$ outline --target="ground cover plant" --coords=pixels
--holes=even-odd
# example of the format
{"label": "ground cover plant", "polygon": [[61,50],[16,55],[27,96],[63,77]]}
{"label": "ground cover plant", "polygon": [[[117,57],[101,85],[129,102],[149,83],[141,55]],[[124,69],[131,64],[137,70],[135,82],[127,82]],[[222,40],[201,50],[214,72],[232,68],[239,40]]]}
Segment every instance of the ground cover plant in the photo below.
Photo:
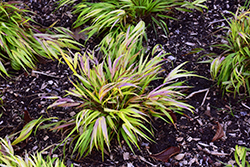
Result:
{"label": "ground cover plant", "polygon": [[[147,27],[149,26],[153,26],[156,34],[157,32],[157,27],[161,27],[164,31],[166,35],[168,30],[166,22],[166,19],[175,19],[170,16],[174,9],[187,12],[191,12],[191,9],[195,9],[202,12],[202,8],[206,8],[207,7],[201,4],[206,0],[196,0],[191,2],[183,0],[167,0],[169,1],[161,0],[104,0],[97,3],[93,3],[85,1],[83,1],[74,7],[75,9],[74,13],[78,14],[78,17],[74,24],[74,28],[79,27],[83,25],[87,22],[91,22],[91,25],[83,29],[82,32],[85,32],[89,38],[95,34],[96,35],[103,33],[108,34],[114,36],[118,34],[122,31],[126,31],[127,28],[132,25],[136,25],[140,20],[142,20],[147,23]],[[72,3],[72,1],[65,0],[61,0],[60,5]]]}
{"label": "ground cover plant", "polygon": [[[239,167],[250,167],[250,166],[249,162],[246,161],[246,157],[249,150],[250,152],[250,149],[243,146],[240,146],[236,145],[235,148],[234,157],[236,162]],[[232,167],[235,165],[229,164],[225,164],[226,166],[224,167]]]}
{"label": "ground cover plant", "polygon": [[60,158],[52,158],[49,156],[48,156],[45,158],[43,158],[42,153],[43,151],[35,153],[37,154],[30,155],[26,152],[23,159],[21,156],[16,155],[9,139],[7,137],[6,139],[0,138],[0,166],[3,167],[67,167],[62,163],[64,162],[58,159]]}
{"label": "ground cover plant", "polygon": [[214,79],[217,80],[219,85],[227,91],[236,93],[240,94],[241,93],[250,93],[250,87],[249,83],[250,71],[249,67],[250,59],[249,43],[250,41],[250,27],[249,29],[250,21],[250,15],[249,17],[250,11],[248,10],[240,10],[238,9],[236,13],[232,13],[233,18],[229,18],[227,22],[228,22],[229,26],[223,28],[227,29],[228,31],[225,37],[226,43],[218,45],[215,45],[224,50],[224,51],[221,55],[214,59],[211,65],[211,74]]}
{"label": "ground cover plant", "polygon": [[4,74],[10,76],[6,69],[6,65],[9,61],[14,70],[20,70],[20,68],[27,69],[27,67],[33,69],[36,67],[35,63],[38,57],[41,57],[53,59],[58,59],[61,57],[59,55],[63,52],[62,48],[72,48],[77,49],[77,47],[73,45],[76,44],[68,34],[66,34],[71,32],[64,28],[55,28],[57,34],[51,31],[47,31],[47,33],[42,32],[30,24],[31,18],[27,16],[27,13],[32,13],[29,10],[20,8],[20,6],[18,6],[18,2],[10,2],[12,3],[4,2],[0,2],[0,60],[0,75]]}
{"label": "ground cover plant", "polygon": [[[182,110],[187,110],[192,111],[192,106],[178,100],[184,96],[181,92],[182,89],[187,88],[187,86],[182,86],[182,82],[175,81],[179,78],[196,75],[181,69],[183,63],[174,69],[164,78],[158,77],[162,71],[161,66],[165,55],[163,51],[156,53],[156,49],[153,50],[151,59],[141,51],[135,52],[136,43],[141,36],[143,29],[139,32],[137,26],[144,24],[142,21],[133,29],[128,28],[127,33],[120,34],[120,39],[115,39],[119,44],[113,43],[116,53],[112,50],[106,50],[103,60],[99,61],[94,54],[88,52],[83,55],[76,53],[73,58],[69,56],[64,55],[64,59],[73,72],[75,77],[71,81],[75,89],[68,91],[68,95],[77,97],[77,101],[68,97],[60,98],[48,107],[51,108],[57,106],[63,107],[76,106],[80,111],[68,122],[62,121],[56,125],[53,129],[64,129],[73,125],[72,129],[63,142],[74,136],[74,140],[76,141],[73,152],[77,151],[80,157],[88,155],[94,147],[98,150],[101,150],[104,157],[104,149],[110,151],[110,142],[115,136],[120,144],[123,139],[133,152],[132,145],[139,147],[138,141],[140,137],[152,142],[151,136],[153,133],[151,129],[146,127],[146,123],[150,125],[150,120],[156,117],[160,118],[166,122],[174,124],[173,114],[178,113],[182,114]],[[148,84],[157,79],[162,79],[163,83],[155,88],[151,88]],[[59,97],[49,97],[53,99]],[[118,42],[122,40],[122,44]],[[79,133],[75,136],[75,132]]]}

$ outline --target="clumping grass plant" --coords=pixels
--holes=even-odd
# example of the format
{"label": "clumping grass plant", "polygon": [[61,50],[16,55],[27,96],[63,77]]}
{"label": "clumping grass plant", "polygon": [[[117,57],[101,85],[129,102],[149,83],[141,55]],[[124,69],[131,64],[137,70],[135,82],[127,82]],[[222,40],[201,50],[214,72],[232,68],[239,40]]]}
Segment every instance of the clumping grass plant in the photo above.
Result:
{"label": "clumping grass plant", "polygon": [[52,158],[48,155],[45,159],[42,155],[42,152],[37,152],[37,153],[30,156],[27,152],[25,152],[24,157],[24,158],[18,155],[15,155],[14,150],[9,139],[7,137],[6,139],[0,138],[0,166],[3,167],[66,167],[66,165],[64,165],[63,161],[59,160],[59,158]]}
{"label": "clumping grass plant", "polygon": [[237,10],[236,14],[232,13],[234,17],[227,21],[229,26],[223,28],[228,29],[227,36],[226,34],[225,39],[228,43],[217,45],[221,49],[225,50],[221,55],[214,59],[211,64],[210,71],[213,79],[217,80],[219,85],[227,91],[237,93],[243,92],[242,91],[250,93],[250,87],[249,83],[250,75],[250,49],[249,51],[250,45],[250,10],[245,11],[241,11]]}
{"label": "clumping grass plant", "polygon": [[[243,146],[240,146],[236,145],[235,148],[234,156],[236,164],[240,167],[250,167],[250,165],[247,159],[248,155],[249,156],[248,152],[249,154],[250,149]],[[226,166],[224,167],[234,167],[234,164],[228,164],[222,163]]]}
{"label": "clumping grass plant", "polygon": [[[91,22],[91,25],[81,31],[84,32],[90,37],[95,34],[104,33],[109,34],[111,31],[113,36],[118,34],[122,31],[126,31],[127,27],[131,25],[135,25],[142,20],[150,25],[154,27],[156,33],[157,31],[157,27],[161,27],[167,35],[168,27],[167,29],[166,19],[175,19],[169,15],[174,9],[187,12],[191,12],[190,8],[198,10],[202,12],[202,8],[206,8],[207,7],[201,4],[207,0],[196,0],[191,2],[183,0],[102,0],[97,3],[86,2],[85,0],[73,7],[75,8],[74,14],[80,14],[74,24],[74,28],[79,27],[83,25],[87,22]],[[66,3],[70,3],[73,1],[64,0],[60,0],[60,5],[64,5]]]}
{"label": "clumping grass plant", "polygon": [[64,28],[57,28],[53,29],[58,32],[56,34],[49,30],[46,34],[41,32],[30,24],[30,18],[26,16],[26,13],[32,13],[28,10],[19,8],[17,2],[0,2],[0,75],[4,74],[10,76],[6,69],[6,65],[9,61],[13,69],[18,70],[21,68],[35,68],[35,63],[37,60],[37,56],[48,58],[54,58],[58,59],[60,54],[65,51],[61,49],[66,47],[76,49],[78,48],[73,45],[77,42],[74,42],[68,34],[70,31]]}
{"label": "clumping grass plant", "polygon": [[[64,55],[64,59],[73,72],[75,76],[70,80],[74,87],[74,89],[67,91],[69,97],[50,97],[53,98],[60,98],[47,108],[58,106],[63,107],[76,107],[80,110],[69,122],[61,121],[52,130],[63,129],[72,127],[70,132],[63,142],[67,141],[69,137],[73,137],[75,142],[73,152],[78,152],[79,157],[89,154],[94,147],[98,150],[102,150],[102,155],[104,155],[104,150],[110,151],[110,142],[115,136],[120,144],[123,139],[133,152],[132,145],[139,147],[138,141],[140,137],[152,142],[152,140],[146,133],[153,135],[152,130],[146,127],[146,124],[150,124],[150,120],[155,117],[160,118],[169,123],[174,123],[174,122],[169,112],[182,113],[183,109],[192,111],[192,107],[179,99],[184,96],[180,91],[188,86],[183,86],[181,81],[178,82],[178,78],[192,76],[196,75],[181,69],[183,63],[171,71],[165,79],[158,76],[162,71],[162,67],[164,52],[157,49],[152,50],[152,58],[145,56],[143,50],[135,52],[138,40],[141,36],[139,32],[129,28],[127,33],[123,33],[117,41],[124,40],[117,45],[114,43],[110,50],[106,50],[104,57],[101,61],[96,58],[94,53],[86,52],[82,55],[77,52],[72,59],[70,56]],[[158,79],[162,79],[163,83],[155,88],[149,86],[149,83]],[[141,34],[145,29],[141,29]],[[143,22],[138,23],[143,25]]]}

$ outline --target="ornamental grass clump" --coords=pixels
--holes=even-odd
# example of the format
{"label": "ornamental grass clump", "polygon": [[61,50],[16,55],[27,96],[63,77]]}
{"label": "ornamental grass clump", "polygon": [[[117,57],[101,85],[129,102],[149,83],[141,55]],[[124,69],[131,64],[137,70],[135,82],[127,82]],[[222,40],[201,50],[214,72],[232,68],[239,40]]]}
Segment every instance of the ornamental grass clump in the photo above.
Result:
{"label": "ornamental grass clump", "polygon": [[[170,113],[172,112],[181,114],[184,109],[192,112],[192,107],[179,99],[184,96],[180,91],[188,86],[182,86],[182,82],[177,80],[182,77],[195,76],[192,73],[182,70],[183,63],[171,71],[165,79],[158,76],[162,71],[161,65],[163,64],[164,51],[153,49],[151,59],[145,55],[143,49],[134,54],[136,43],[141,36],[139,34],[131,39],[134,34],[132,29],[128,29],[128,33],[123,34],[125,40],[119,44],[118,52],[106,50],[105,54],[101,62],[96,58],[94,53],[85,52],[83,56],[77,52],[72,59],[70,56],[64,55],[64,59],[73,72],[74,76],[70,80],[74,87],[74,89],[67,91],[69,97],[60,98],[47,108],[51,108],[57,106],[63,107],[76,106],[80,110],[69,122],[61,121],[52,130],[70,128],[73,128],[63,142],[67,141],[69,137],[73,137],[74,147],[73,152],[78,152],[78,156],[85,156],[90,153],[94,147],[98,150],[102,150],[102,155],[104,155],[104,150],[110,151],[110,143],[115,137],[120,144],[123,139],[133,152],[132,145],[139,147],[138,141],[140,137],[152,142],[152,140],[149,135],[153,134],[152,129],[147,128],[146,124],[150,124],[150,120],[156,117],[160,118],[169,123],[174,123]],[[150,83],[161,78],[164,82],[156,88],[148,86]]]}
{"label": "ornamental grass clump", "polygon": [[9,139],[7,137],[6,139],[0,138],[0,166],[3,167],[66,167],[63,162],[64,161],[59,160],[59,158],[52,158],[48,155],[45,159],[42,155],[42,153],[43,151],[37,153],[30,156],[26,151],[24,157],[24,158],[18,155],[15,155],[14,150]]}
{"label": "ornamental grass clump", "polygon": [[60,59],[59,55],[64,51],[60,48],[64,48],[66,47],[76,49],[78,48],[73,45],[76,44],[68,34],[70,31],[66,29],[62,28],[54,28],[55,31],[57,31],[57,35],[49,30],[46,34],[41,32],[30,24],[31,19],[25,15],[28,13],[32,13],[28,10],[19,8],[17,2],[0,2],[0,75],[4,74],[10,76],[6,69],[6,65],[9,61],[14,70],[18,70],[22,68],[26,69],[27,67],[32,69],[36,67],[35,62],[37,61],[37,57],[39,56],[52,59],[50,58]]}
{"label": "ornamental grass clump", "polygon": [[229,19],[228,23],[229,26],[223,28],[228,29],[227,35],[223,38],[228,42],[223,44],[217,45],[219,48],[225,50],[222,54],[213,60],[210,67],[210,71],[213,79],[217,80],[219,85],[227,91],[237,93],[239,94],[243,92],[250,94],[250,87],[249,83],[250,75],[250,20],[250,10],[238,12],[240,11],[238,9],[236,13],[232,13],[234,17]]}
{"label": "ornamental grass clump", "polygon": [[[236,164],[240,167],[250,167],[249,159],[248,156],[249,158],[249,153],[250,149],[243,146],[240,146],[236,145],[235,148],[234,156]],[[222,163],[226,166],[224,167],[233,167],[236,165],[232,164],[228,164]],[[248,157],[248,161],[247,159]]]}
{"label": "ornamental grass clump", "polygon": [[[166,22],[166,19],[175,19],[169,15],[175,9],[180,11],[191,12],[190,8],[198,10],[202,12],[202,8],[206,8],[207,7],[201,4],[207,0],[196,0],[191,2],[183,0],[133,0],[102,0],[97,3],[92,3],[84,1],[73,7],[75,8],[74,14],[80,14],[74,24],[74,28],[79,27],[85,24],[85,23],[89,22],[92,24],[81,31],[86,33],[89,37],[93,36],[94,34],[98,34],[102,33],[107,34],[111,32],[113,36],[117,35],[122,31],[126,31],[127,27],[131,25],[135,25],[142,20],[153,27],[156,33],[157,31],[157,27],[161,27],[166,34],[168,30]],[[72,2],[67,0],[61,0],[61,5]]]}

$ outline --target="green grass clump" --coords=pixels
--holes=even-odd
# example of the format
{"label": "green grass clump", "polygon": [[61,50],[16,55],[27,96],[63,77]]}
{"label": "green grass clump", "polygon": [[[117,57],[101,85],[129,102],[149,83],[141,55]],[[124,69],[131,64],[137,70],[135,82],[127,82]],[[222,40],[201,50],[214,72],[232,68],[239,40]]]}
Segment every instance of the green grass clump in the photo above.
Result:
{"label": "green grass clump", "polygon": [[[250,150],[250,149],[243,146],[240,146],[236,145],[235,148],[234,157],[236,162],[239,167],[250,167],[250,165],[248,161],[247,160],[247,154]],[[222,163],[226,166],[224,167],[234,167],[234,165],[232,164],[228,164]]]}
{"label": "green grass clump", "polygon": [[249,13],[250,15],[250,10],[240,12],[239,10],[234,14],[233,12],[232,15],[235,16],[228,21],[229,26],[223,28],[228,29],[227,35],[224,37],[227,43],[218,45],[217,46],[225,51],[222,54],[213,60],[211,64],[210,71],[213,79],[217,80],[219,85],[227,91],[237,93],[244,92],[250,94],[250,86],[249,84],[250,74],[250,18]]}
{"label": "green grass clump", "polygon": [[22,68],[26,69],[27,67],[32,69],[36,67],[35,62],[37,61],[37,57],[39,56],[47,58],[54,58],[58,59],[60,54],[64,51],[60,48],[65,48],[65,47],[77,49],[73,44],[75,43],[68,34],[70,31],[66,29],[62,28],[55,28],[56,34],[50,31],[45,34],[41,32],[36,28],[30,24],[31,19],[27,15],[27,13],[33,14],[29,10],[25,9],[21,9],[15,1],[10,3],[6,2],[0,2],[0,75],[4,75],[10,76],[6,69],[6,65],[9,61],[14,70],[18,70]]}
{"label": "green grass clump", "polygon": [[[160,118],[169,123],[174,123],[170,113],[172,112],[181,114],[184,109],[192,112],[192,106],[178,100],[184,96],[180,91],[188,86],[182,86],[182,82],[175,81],[180,77],[196,76],[195,75],[181,69],[183,63],[171,71],[164,79],[158,75],[163,71],[161,67],[165,53],[159,48],[152,51],[153,58],[150,59],[149,56],[145,56],[142,48],[137,51],[138,42],[144,29],[136,30],[145,23],[141,22],[135,27],[128,29],[127,33],[122,33],[113,41],[118,41],[118,43],[113,42],[113,47],[106,51],[102,60],[98,60],[93,53],[87,52],[83,55],[76,53],[73,58],[64,54],[64,59],[73,72],[75,76],[70,80],[75,89],[67,91],[68,97],[60,98],[47,108],[51,108],[55,106],[66,107],[76,106],[80,110],[69,122],[61,121],[52,129],[59,129],[72,128],[64,141],[68,140],[69,137],[73,137],[75,142],[73,152],[78,152],[80,157],[84,155],[88,155],[94,147],[98,150],[101,150],[104,156],[104,150],[110,150],[110,142],[115,136],[119,144],[123,139],[133,152],[132,145],[139,147],[138,141],[140,137],[152,142],[152,140],[145,132],[151,135],[153,134],[152,129],[147,128],[146,124],[150,124],[150,120],[156,117]],[[150,83],[161,78],[164,83],[155,88],[149,86]],[[74,100],[70,97],[75,97]]]}
{"label": "green grass clump", "polygon": [[[135,25],[141,21],[147,22],[148,26],[153,26],[153,27],[157,33],[157,27],[161,27],[167,35],[168,27],[167,29],[166,19],[175,19],[170,16],[174,9],[187,12],[191,12],[190,8],[198,10],[202,12],[202,8],[206,8],[207,7],[201,4],[207,0],[196,0],[191,2],[183,0],[119,0],[101,0],[101,2],[96,3],[92,3],[84,1],[73,7],[75,8],[74,14],[80,14],[74,24],[74,28],[81,26],[88,22],[91,22],[91,25],[82,30],[84,32],[90,37],[96,34],[104,33],[107,34],[111,34],[114,36],[118,34],[122,31],[126,32],[127,28],[132,25]],[[72,1],[66,0],[60,0],[60,5],[67,3],[72,3]]]}
{"label": "green grass clump", "polygon": [[37,153],[30,156],[27,152],[24,154],[24,158],[18,155],[15,155],[14,150],[9,139],[7,137],[6,139],[0,138],[0,166],[3,167],[66,167],[62,161],[57,158],[52,158],[48,155],[45,159],[44,157],[43,159],[42,152],[37,152]]}

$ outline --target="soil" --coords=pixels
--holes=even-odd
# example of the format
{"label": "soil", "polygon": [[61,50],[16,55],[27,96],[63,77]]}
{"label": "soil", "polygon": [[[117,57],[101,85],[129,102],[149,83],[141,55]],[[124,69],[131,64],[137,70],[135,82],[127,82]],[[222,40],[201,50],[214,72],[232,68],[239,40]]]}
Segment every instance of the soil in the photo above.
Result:
{"label": "soil", "polygon": [[[156,44],[161,44],[166,51],[172,54],[166,57],[166,62],[163,66],[167,73],[177,65],[184,62],[188,61],[184,68],[190,71],[196,71],[196,73],[207,78],[195,77],[188,79],[186,85],[194,86],[186,91],[187,97],[186,102],[192,105],[195,109],[194,113],[186,112],[185,115],[176,115],[177,119],[176,128],[172,125],[166,123],[158,119],[153,120],[154,137],[155,143],[150,143],[143,140],[140,141],[141,150],[134,148],[133,154],[126,144],[119,146],[117,142],[113,141],[110,153],[105,154],[104,161],[102,161],[101,153],[95,150],[88,156],[79,160],[72,159],[70,154],[65,154],[65,163],[68,167],[72,164],[75,166],[136,166],[195,166],[223,166],[221,162],[226,163],[234,163],[234,149],[236,144],[250,148],[250,98],[244,94],[240,96],[227,93],[223,95],[222,91],[211,78],[209,70],[209,64],[202,64],[197,62],[208,59],[202,55],[213,52],[220,56],[221,51],[209,46],[222,42],[225,31],[219,27],[228,25],[223,16],[232,17],[228,11],[235,12],[239,6],[245,3],[239,0],[229,0],[225,1],[213,0],[209,0],[204,4],[209,8],[202,13],[196,10],[191,13],[178,12],[177,10],[173,16],[179,20],[171,20],[167,21],[169,33],[167,37],[160,28],[155,36],[153,29],[147,29],[148,39],[148,47],[152,48]],[[72,73],[67,66],[56,61],[52,62],[44,59],[44,62],[37,65],[37,69],[27,72],[23,71],[15,73],[15,77],[7,80],[0,78],[0,89],[4,105],[0,110],[3,114],[0,120],[0,137],[4,137],[19,131],[26,124],[27,111],[32,119],[36,119],[42,116],[46,118],[53,116],[61,120],[69,120],[72,114],[76,113],[70,108],[55,108],[47,110],[48,106],[53,103],[53,100],[43,99],[40,97],[52,95],[64,96],[66,94],[64,90],[68,90],[73,87],[68,78]],[[55,25],[70,28],[77,17],[71,13],[73,9],[69,6],[64,6],[55,11],[56,3],[54,0],[23,0],[24,4],[37,14],[33,19],[46,28],[57,21]],[[40,151],[50,145],[55,144],[59,144],[66,135],[62,132],[54,132],[44,129],[39,129],[36,135],[32,135],[25,141],[15,146],[16,153],[22,155],[26,149],[28,153]],[[180,159],[174,155],[166,162],[159,161],[151,157],[151,154],[156,154],[172,146],[177,146],[181,149],[179,156],[185,155]],[[98,42],[98,38],[91,38],[85,47],[93,49]],[[63,157],[63,146],[60,146],[56,151],[52,153],[53,157]],[[225,136],[212,142],[212,140],[221,127]],[[194,48],[203,48],[204,51],[193,54],[189,54]],[[50,149],[43,154],[50,154]],[[250,161],[250,156],[247,156],[247,161]],[[157,82],[152,85],[159,85]]]}

